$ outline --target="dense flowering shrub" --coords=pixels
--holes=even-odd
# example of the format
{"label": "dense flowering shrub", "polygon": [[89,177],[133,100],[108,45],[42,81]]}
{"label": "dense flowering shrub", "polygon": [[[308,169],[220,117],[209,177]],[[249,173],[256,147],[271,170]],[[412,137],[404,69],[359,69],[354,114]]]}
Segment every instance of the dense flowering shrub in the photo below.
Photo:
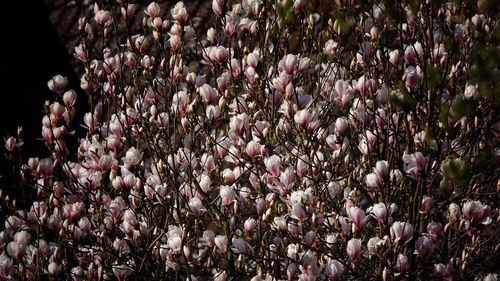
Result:
{"label": "dense flowering shrub", "polygon": [[[6,197],[3,206],[10,211],[0,235],[0,278],[8,280],[50,279],[57,280],[161,280],[224,280],[240,278],[259,280],[497,280],[500,251],[498,182],[500,167],[499,19],[490,1],[357,1],[337,0],[319,7],[307,1],[212,0],[212,23],[197,30],[185,4],[179,1],[167,16],[154,1],[143,11],[137,11],[125,0],[95,4],[94,13],[80,19],[81,44],[75,48],[75,55],[85,67],[80,84],[91,105],[83,120],[74,120],[76,92],[67,88],[67,80],[58,74],[47,83],[55,98],[46,104],[41,131],[50,155],[30,158],[19,170],[26,185],[35,189],[37,197],[28,210],[17,210],[13,201]],[[68,148],[74,128],[83,122],[88,131],[75,152]],[[22,140],[12,137],[5,144],[8,157],[14,159]],[[141,32],[130,35],[130,23],[137,17],[143,18]]]}

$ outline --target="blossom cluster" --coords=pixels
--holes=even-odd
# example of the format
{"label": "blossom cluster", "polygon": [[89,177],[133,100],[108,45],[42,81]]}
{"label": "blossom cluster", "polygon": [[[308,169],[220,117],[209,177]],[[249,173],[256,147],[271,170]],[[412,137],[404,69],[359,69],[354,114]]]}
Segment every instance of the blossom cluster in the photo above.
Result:
{"label": "blossom cluster", "polygon": [[[499,58],[500,26],[497,17],[487,11],[488,1],[357,1],[337,0],[322,7],[305,0],[264,1],[260,0],[213,0],[209,27],[196,26],[185,3],[179,2],[169,11],[164,11],[154,1],[142,12],[126,0],[95,2],[93,14],[79,19],[81,42],[75,49],[75,57],[85,66],[80,85],[84,96],[69,88],[67,78],[57,75],[47,83],[55,98],[46,104],[41,133],[50,154],[46,157],[31,157],[19,171],[26,185],[37,192],[29,210],[17,209],[14,203],[2,194],[10,213],[0,234],[0,278],[8,280],[31,280],[43,276],[55,280],[133,280],[138,279],[227,280],[241,278],[256,280],[497,280],[500,247],[499,216],[500,145]],[[76,120],[75,99],[89,99],[90,109],[81,120]],[[76,126],[84,125],[87,134],[79,139],[76,152],[69,148]],[[7,153],[12,155],[22,148],[22,140],[12,136],[6,142]],[[130,26],[138,16],[143,21],[139,33],[131,35]]]}

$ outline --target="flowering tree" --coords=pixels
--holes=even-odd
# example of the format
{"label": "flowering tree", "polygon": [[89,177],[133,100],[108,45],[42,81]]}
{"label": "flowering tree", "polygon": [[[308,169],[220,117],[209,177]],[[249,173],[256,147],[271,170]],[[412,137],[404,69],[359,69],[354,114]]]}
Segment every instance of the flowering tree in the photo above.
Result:
{"label": "flowering tree", "polygon": [[[69,151],[67,142],[81,120],[74,120],[76,92],[67,88],[67,80],[58,74],[47,83],[55,98],[46,105],[41,134],[51,155],[44,158],[32,158],[18,170],[26,186],[35,189],[37,197],[28,210],[17,210],[13,201],[5,197],[3,205],[10,213],[0,234],[0,277],[9,280],[42,279],[105,280],[161,279],[224,280],[243,277],[254,280],[406,280],[497,280],[500,248],[498,183],[500,176],[499,19],[490,1],[336,1],[323,7],[304,1],[212,0],[213,26],[197,31],[184,3],[178,2],[167,17],[154,1],[143,11],[136,12],[133,4],[121,0],[94,4],[94,13],[80,19],[81,44],[75,48],[75,55],[86,68],[80,82],[92,108],[83,119],[88,134],[79,140],[78,151]],[[12,137],[6,140],[7,156],[14,159],[22,140]],[[143,17],[141,32],[134,35],[129,31],[133,17]]]}

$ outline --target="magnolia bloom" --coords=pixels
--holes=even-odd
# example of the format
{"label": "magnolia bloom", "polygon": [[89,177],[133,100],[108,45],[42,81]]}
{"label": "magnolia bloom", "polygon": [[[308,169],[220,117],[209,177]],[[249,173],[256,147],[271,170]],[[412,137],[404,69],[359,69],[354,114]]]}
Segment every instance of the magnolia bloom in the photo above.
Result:
{"label": "magnolia bloom", "polygon": [[154,19],[155,18],[161,15],[160,14],[161,9],[158,3],[154,2],[153,2],[151,3],[150,3],[145,11],[145,12],[149,17]]}
{"label": "magnolia bloom", "polygon": [[467,99],[476,98],[480,95],[478,94],[480,94],[478,85],[475,83],[471,83],[467,82],[465,86],[464,94]]}
{"label": "magnolia bloom", "polygon": [[40,159],[37,169],[37,171],[40,176],[46,178],[52,175],[53,171],[53,162],[51,158],[45,158],[41,160]]}
{"label": "magnolia bloom", "polygon": [[18,261],[22,259],[26,251],[26,245],[22,243],[16,242],[13,241],[8,244],[6,248],[8,255]]}
{"label": "magnolia bloom", "polygon": [[413,235],[413,227],[411,224],[404,222],[397,221],[395,222],[394,222],[390,229],[391,238],[392,238],[394,242],[396,242],[401,241],[403,244],[408,242],[412,239]]}
{"label": "magnolia bloom", "polygon": [[220,190],[219,194],[222,200],[223,205],[227,206],[228,205],[232,203],[235,197],[235,195],[234,191],[231,186],[222,186],[220,189]]}
{"label": "magnolia bloom", "polygon": [[301,221],[303,221],[307,219],[307,215],[306,211],[301,203],[294,203],[292,206],[292,208],[293,216]]}
{"label": "magnolia bloom", "polygon": [[216,64],[220,64],[228,59],[229,55],[229,50],[226,48],[222,46],[209,46],[203,51],[203,55],[204,59],[209,65]]}
{"label": "magnolia bloom", "polygon": [[194,197],[189,200],[188,205],[190,209],[195,217],[199,217],[204,210],[205,212],[205,209],[203,205],[201,200],[198,197]]}
{"label": "magnolia bloom", "polygon": [[55,76],[47,82],[47,85],[50,90],[55,92],[57,93],[61,93],[62,95],[62,91],[67,87],[68,83],[68,82],[67,78],[60,75],[57,75]]}
{"label": "magnolia bloom", "polygon": [[352,239],[348,241],[346,250],[348,255],[351,260],[355,260],[356,258],[360,256],[361,252],[361,239],[352,238]]}
{"label": "magnolia bloom", "polygon": [[414,66],[410,66],[405,69],[405,71],[403,77],[403,79],[407,88],[410,92],[416,90],[420,85],[423,79],[423,74],[422,70],[419,66],[415,67]]}
{"label": "magnolia bloom", "polygon": [[11,137],[6,140],[5,148],[10,152],[11,152],[17,147],[21,146],[24,143],[17,143],[17,142],[16,138],[12,137]]}
{"label": "magnolia bloom", "polygon": [[253,218],[248,218],[244,223],[244,228],[245,232],[250,233],[254,231],[257,225],[257,220],[256,220]]}
{"label": "magnolia bloom", "polygon": [[243,0],[241,3],[242,8],[246,11],[254,15],[258,15],[259,13],[261,3],[262,5],[262,0]]}
{"label": "magnolia bloom", "polygon": [[489,206],[487,205],[482,205],[481,202],[477,201],[469,200],[463,205],[462,210],[463,215],[465,219],[470,221],[471,222],[476,223],[480,223],[485,225],[490,224],[492,220],[490,216],[491,210]]}
{"label": "magnolia bloom", "polygon": [[249,252],[249,248],[250,248],[248,244],[244,239],[240,238],[234,240],[231,249],[234,253],[241,254],[246,254]]}
{"label": "magnolia bloom", "polygon": [[266,169],[271,175],[275,177],[279,177],[280,173],[281,161],[279,156],[275,155],[265,159],[264,162]]}
{"label": "magnolia bloom", "polygon": [[131,147],[126,153],[125,157],[122,158],[124,164],[130,167],[138,165],[141,162],[143,155],[139,150],[134,147]]}
{"label": "magnolia bloom", "polygon": [[397,256],[396,267],[397,271],[402,274],[406,274],[408,271],[410,266],[408,257],[404,255],[400,254]]}
{"label": "magnolia bloom", "polygon": [[7,256],[5,252],[0,255],[0,278],[7,280],[10,275],[10,272],[13,265],[13,263],[12,259]]}
{"label": "magnolia bloom", "polygon": [[365,179],[365,182],[368,187],[372,188],[376,191],[380,191],[383,184],[383,180],[375,173],[371,173],[367,175]]}
{"label": "magnolia bloom", "polygon": [[303,109],[294,114],[294,119],[295,123],[300,126],[306,128],[311,131],[313,131],[319,124],[317,117],[316,111],[313,110],[311,111],[307,109]]}
{"label": "magnolia bloom", "polygon": [[231,117],[229,125],[230,129],[237,135],[239,135],[241,134],[243,129],[247,127],[249,122],[249,118],[247,114],[246,113],[242,113],[235,116]]}
{"label": "magnolia bloom", "polygon": [[425,258],[426,257],[430,254],[433,248],[433,244],[431,240],[428,236],[424,235],[421,235],[417,240],[415,244],[415,253],[419,255],[421,258]]}
{"label": "magnolia bloom", "polygon": [[406,63],[409,64],[415,64],[418,60],[422,60],[423,58],[423,53],[424,53],[422,45],[420,42],[416,42],[415,44],[410,46],[406,47],[404,54],[404,58]]}
{"label": "magnolia bloom", "polygon": [[389,53],[389,61],[392,65],[397,66],[399,63],[399,50],[394,50]]}
{"label": "magnolia bloom", "polygon": [[48,273],[51,277],[56,277],[59,273],[61,269],[59,265],[57,263],[53,262],[52,262],[48,265],[47,269]]}
{"label": "magnolia bloom", "polygon": [[108,10],[100,10],[96,12],[94,18],[95,22],[100,26],[104,26],[105,25],[111,20],[111,16]]}
{"label": "magnolia bloom", "polygon": [[336,260],[331,260],[326,266],[325,271],[328,277],[334,279],[340,279],[340,278],[344,272],[344,268],[343,264]]}
{"label": "magnolia bloom", "polygon": [[176,3],[176,5],[171,10],[172,17],[176,20],[180,22],[182,22],[186,21],[188,16],[187,11],[187,10],[184,3],[181,1],[180,1]]}
{"label": "magnolia bloom", "polygon": [[352,228],[355,230],[361,230],[363,227],[365,223],[366,219],[365,213],[362,209],[358,207],[353,206],[347,209],[347,213],[349,218],[352,222],[354,227]]}
{"label": "magnolia bloom", "polygon": [[345,134],[349,126],[349,124],[347,118],[342,116],[342,117],[337,118],[335,122],[335,126],[336,132],[337,132],[342,136]]}
{"label": "magnolia bloom", "polygon": [[386,205],[383,203],[377,203],[368,209],[368,212],[378,220],[381,224],[385,224],[386,220],[387,222],[388,215],[388,211]]}
{"label": "magnolia bloom", "polygon": [[248,156],[253,159],[260,155],[260,153],[262,145],[257,142],[259,141],[253,140],[249,142],[248,142],[246,146],[245,151]]}
{"label": "magnolia bloom", "polygon": [[331,39],[326,42],[324,47],[323,52],[328,55],[332,55],[336,54],[338,47],[339,44]]}
{"label": "magnolia bloom", "polygon": [[208,84],[204,84],[199,88],[199,92],[202,99],[205,104],[205,105],[212,104],[216,105],[218,102],[218,94],[216,90],[209,85]]}
{"label": "magnolia bloom", "polygon": [[433,198],[429,196],[424,196],[424,197],[421,202],[420,209],[420,213],[424,214],[428,214],[432,208],[433,204]]}
{"label": "magnolia bloom", "polygon": [[424,169],[426,164],[426,160],[422,153],[420,152],[415,152],[417,153],[410,154],[406,154],[403,156],[403,160],[405,164],[405,171],[411,179],[418,180],[419,178],[419,173]]}
{"label": "magnolia bloom", "polygon": [[215,14],[219,17],[222,15],[223,5],[223,1],[221,0],[213,0],[212,3],[212,9]]}
{"label": "magnolia bloom", "polygon": [[228,240],[227,236],[223,235],[217,235],[214,240],[215,244],[218,248],[224,252],[227,252],[228,250]]}
{"label": "magnolia bloom", "polygon": [[370,258],[375,255],[377,255],[377,248],[382,244],[383,240],[378,237],[373,237],[369,239],[367,243],[367,247],[368,253]]}
{"label": "magnolia bloom", "polygon": [[299,157],[298,158],[296,168],[296,172],[298,176],[302,178],[303,177],[307,175],[309,169],[310,163],[309,157],[307,155],[303,155]]}

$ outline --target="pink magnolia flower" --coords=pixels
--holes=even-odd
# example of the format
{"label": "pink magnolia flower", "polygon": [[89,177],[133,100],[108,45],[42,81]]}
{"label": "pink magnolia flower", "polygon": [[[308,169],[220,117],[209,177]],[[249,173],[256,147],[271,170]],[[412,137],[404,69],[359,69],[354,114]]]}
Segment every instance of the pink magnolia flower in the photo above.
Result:
{"label": "pink magnolia flower", "polygon": [[261,148],[261,144],[257,143],[259,142],[255,140],[251,140],[251,141],[247,143],[245,150],[245,151],[250,158],[254,159],[258,156],[260,155]]}
{"label": "pink magnolia flower", "polygon": [[230,128],[236,135],[240,135],[241,134],[243,129],[247,127],[249,122],[249,118],[247,114],[246,113],[242,113],[235,116],[231,117],[229,125]]}
{"label": "pink magnolia flower", "polygon": [[408,257],[402,254],[399,254],[397,257],[396,265],[396,269],[399,273],[404,274],[406,274],[408,271],[410,267],[410,265]]}
{"label": "pink magnolia flower", "polygon": [[230,186],[223,186],[219,188],[221,189],[220,190],[219,194],[222,200],[223,205],[227,206],[233,202],[235,198],[235,194],[233,188]]}
{"label": "pink magnolia flower", "polygon": [[62,94],[62,93],[67,86],[68,85],[68,81],[67,78],[60,75],[57,75],[47,82],[48,87],[50,90],[60,94]]}
{"label": "pink magnolia flower", "polygon": [[227,60],[229,56],[229,50],[226,48],[222,46],[210,46],[206,48],[205,49],[203,55],[206,62],[210,65],[216,64],[220,64]]}
{"label": "pink magnolia flower", "polygon": [[188,205],[190,209],[195,217],[199,217],[201,214],[205,209],[203,205],[201,200],[197,197],[194,197],[189,200]]}
{"label": "pink magnolia flower", "polygon": [[244,223],[244,230],[246,233],[250,233],[254,231],[257,225],[257,220],[256,220],[253,218],[248,218]]}
{"label": "pink magnolia flower", "polygon": [[266,169],[272,176],[277,178],[280,175],[281,161],[280,157],[276,155],[272,155],[274,156],[269,157],[264,160],[264,162]]}
{"label": "pink magnolia flower", "polygon": [[367,248],[368,252],[370,258],[375,255],[377,255],[378,248],[382,243],[380,242],[384,241],[378,237],[372,237],[368,240],[367,244]]}
{"label": "pink magnolia flower", "polygon": [[11,152],[16,148],[22,145],[23,144],[22,142],[18,143],[17,144],[17,139],[13,137],[11,137],[6,140],[5,148],[10,152]]}
{"label": "pink magnolia flower", "polygon": [[181,248],[182,242],[182,238],[178,235],[169,235],[168,238],[167,242],[170,249],[175,253],[179,253]]}
{"label": "pink magnolia flower", "polygon": [[9,256],[19,261],[22,259],[26,251],[26,246],[25,244],[13,241],[8,244],[6,249]]}
{"label": "pink magnolia flower", "polygon": [[304,207],[301,203],[300,203],[297,202],[292,205],[292,211],[294,216],[301,221],[302,221],[306,220],[308,216]]}
{"label": "pink magnolia flower", "polygon": [[390,229],[391,238],[392,238],[394,242],[402,241],[400,242],[404,244],[408,242],[412,239],[413,235],[413,226],[409,223],[397,221],[392,224],[392,225]]}
{"label": "pink magnolia flower", "polygon": [[250,246],[248,244],[244,239],[240,238],[234,240],[231,248],[234,253],[239,254],[248,254]]}
{"label": "pink magnolia flower", "polygon": [[182,38],[178,35],[173,35],[168,39],[171,48],[174,53],[175,53],[179,50],[182,45]]}
{"label": "pink magnolia flower", "polygon": [[385,224],[386,220],[387,222],[388,214],[388,210],[385,204],[383,203],[377,203],[368,209],[368,212],[378,220],[381,224]]}
{"label": "pink magnolia flower", "polygon": [[351,207],[347,209],[347,213],[349,218],[353,223],[354,227],[352,228],[355,230],[361,230],[363,227],[365,223],[366,219],[365,213],[361,208],[354,206]]}
{"label": "pink magnolia flower", "polygon": [[375,166],[374,171],[381,179],[386,180],[389,178],[389,166],[387,161],[383,160],[378,160],[380,161],[377,161]]}
{"label": "pink magnolia flower", "polygon": [[53,278],[57,277],[61,270],[61,267],[57,264],[58,263],[52,262],[48,264],[47,270],[49,275]]}
{"label": "pink magnolia flower", "polygon": [[77,95],[75,91],[74,90],[70,90],[66,92],[65,92],[63,96],[63,101],[66,107],[71,107],[74,105],[77,98]]}
{"label": "pink magnolia flower", "polygon": [[204,169],[207,173],[211,173],[215,168],[215,160],[213,156],[214,155],[204,154],[203,154],[200,160],[201,160],[201,163]]}
{"label": "pink magnolia flower", "polygon": [[331,278],[335,280],[340,280],[344,272],[344,268],[343,264],[336,260],[332,260],[326,265],[325,269],[326,275],[330,278]]}
{"label": "pink magnolia flower", "polygon": [[406,154],[403,156],[403,160],[405,164],[405,171],[411,179],[418,180],[420,176],[420,172],[424,169],[426,164],[426,160],[422,153],[420,152],[415,152],[417,153],[410,154]]}
{"label": "pink magnolia flower", "polygon": [[418,60],[422,60],[423,58],[423,53],[424,53],[422,45],[420,42],[417,42],[413,45],[411,45],[405,48],[404,57],[406,63],[409,64],[415,64]]}
{"label": "pink magnolia flower", "polygon": [[223,6],[223,0],[212,0],[212,9],[216,16],[217,15],[219,18],[222,14]]}
{"label": "pink magnolia flower", "polygon": [[51,158],[45,158],[41,160],[40,161],[38,165],[37,170],[37,171],[40,176],[44,178],[50,177],[52,175],[53,171],[53,162]]}
{"label": "pink magnolia flower", "polygon": [[279,231],[286,231],[287,229],[287,222],[285,217],[284,216],[280,216],[278,217],[274,217],[273,221],[274,225],[273,226]]}
{"label": "pink magnolia flower", "polygon": [[405,69],[405,71],[403,77],[403,79],[407,88],[410,92],[414,91],[419,88],[421,83],[423,79],[423,74],[422,70],[419,66],[415,67],[414,66],[410,66]]}
{"label": "pink magnolia flower", "polygon": [[360,239],[353,238],[348,241],[346,250],[348,255],[351,260],[355,260],[357,258],[361,255],[361,239]]}
{"label": "pink magnolia flower", "polygon": [[312,131],[313,130],[317,127],[318,123],[317,116],[316,112],[313,110],[303,109],[294,114],[294,119],[295,123],[300,126],[308,129]]}
{"label": "pink magnolia flower", "polygon": [[241,3],[242,8],[250,14],[258,16],[257,15],[259,14],[260,6],[262,2],[262,0],[243,0]]}
{"label": "pink magnolia flower", "polygon": [[143,155],[144,154],[134,147],[131,147],[126,153],[125,157],[122,158],[122,160],[126,166],[131,167],[138,165],[142,160]]}
{"label": "pink magnolia flower", "polygon": [[151,18],[153,19],[160,16],[160,13],[161,9],[158,3],[154,2],[151,2],[147,7],[147,8],[144,12]]}
{"label": "pink magnolia flower", "polygon": [[335,55],[337,51],[338,47],[339,44],[331,39],[326,42],[324,47],[323,52],[328,55]]}
{"label": "pink magnolia flower", "polygon": [[280,174],[280,181],[283,185],[286,190],[290,189],[295,182],[295,171],[293,166],[290,166],[286,168],[284,172]]}
{"label": "pink magnolia flower", "polygon": [[211,230],[205,230],[203,233],[202,238],[205,243],[208,247],[212,247],[215,246],[215,233]]}
{"label": "pink magnolia flower", "polygon": [[111,14],[106,10],[98,10],[95,14],[94,19],[97,24],[102,27],[106,25],[111,19]]}
{"label": "pink magnolia flower", "polygon": [[228,240],[227,236],[223,235],[217,235],[214,240],[215,244],[218,248],[224,252],[227,252],[228,250]]}
{"label": "pink magnolia flower", "polygon": [[487,205],[482,205],[481,202],[477,201],[469,200],[463,205],[462,210],[463,215],[465,219],[470,221],[474,223],[478,223],[485,224],[485,225],[490,224],[492,220],[490,216],[491,210],[489,206]]}
{"label": "pink magnolia flower", "polygon": [[335,122],[335,126],[336,132],[343,136],[346,132],[349,126],[349,124],[347,118],[343,117],[338,117]]}
{"label": "pink magnolia flower", "polygon": [[308,172],[310,164],[309,165],[310,161],[309,158],[307,155],[303,155],[299,157],[298,158],[296,168],[297,175],[302,178],[306,176]]}
{"label": "pink magnolia flower", "polygon": [[0,255],[0,278],[7,280],[9,279],[11,268],[12,270],[13,263],[12,259],[7,256],[5,252]]}
{"label": "pink magnolia flower", "polygon": [[432,197],[428,196],[424,196],[424,197],[421,202],[420,209],[420,213],[425,214],[429,214],[430,210],[432,209],[433,203],[434,202]]}
{"label": "pink magnolia flower", "polygon": [[450,223],[457,223],[460,219],[461,215],[460,208],[456,203],[451,203],[448,207],[449,219]]}
{"label": "pink magnolia flower", "polygon": [[380,191],[382,186],[383,186],[383,181],[381,177],[375,173],[371,173],[367,175],[365,181],[367,186],[374,189],[376,191]]}
{"label": "pink magnolia flower", "polygon": [[181,23],[186,21],[188,16],[187,11],[187,10],[184,3],[181,1],[180,1],[175,4],[174,8],[171,9],[171,13],[173,18]]}
{"label": "pink magnolia flower", "polygon": [[430,254],[433,248],[433,244],[431,240],[428,236],[425,235],[421,235],[417,240],[415,244],[415,251],[420,257],[424,259],[425,258]]}
{"label": "pink magnolia flower", "polygon": [[296,279],[296,275],[298,270],[298,268],[297,264],[294,263],[290,263],[287,267],[287,276],[288,280],[294,280]]}

